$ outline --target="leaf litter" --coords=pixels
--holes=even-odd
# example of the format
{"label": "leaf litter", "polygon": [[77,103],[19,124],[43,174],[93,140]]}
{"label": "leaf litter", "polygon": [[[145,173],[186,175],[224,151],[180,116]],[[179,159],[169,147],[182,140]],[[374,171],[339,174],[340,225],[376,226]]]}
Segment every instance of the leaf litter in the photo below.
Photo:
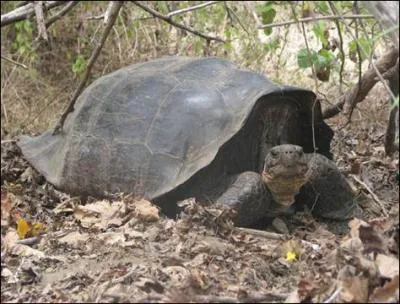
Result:
{"label": "leaf litter", "polygon": [[[261,230],[234,227],[231,220],[233,212],[219,205],[203,206],[190,199],[181,203],[183,210],[177,219],[164,218],[157,207],[144,199],[120,195],[111,200],[90,199],[85,203],[59,191],[49,184],[26,163],[14,143],[2,145],[1,177],[2,273],[1,300],[7,302],[254,302],[399,302],[399,223],[395,205],[390,206],[390,199],[384,198],[390,217],[382,217],[382,212],[363,189],[364,207],[368,216],[363,219],[355,218],[348,223],[348,232],[336,235],[326,224],[315,219],[306,212],[297,214],[289,220],[275,219],[271,229]],[[389,178],[392,164],[387,162],[376,167],[382,172],[381,178]],[[26,222],[26,234],[18,236],[18,215]],[[29,235],[34,223],[41,223],[42,230]],[[393,193],[393,189],[385,185],[380,193]]]}

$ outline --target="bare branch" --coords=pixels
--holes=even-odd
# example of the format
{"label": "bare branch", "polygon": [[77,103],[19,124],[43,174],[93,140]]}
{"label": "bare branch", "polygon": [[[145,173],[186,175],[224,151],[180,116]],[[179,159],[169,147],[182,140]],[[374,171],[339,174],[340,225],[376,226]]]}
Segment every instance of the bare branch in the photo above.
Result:
{"label": "bare branch", "polygon": [[48,40],[48,36],[44,20],[43,3],[43,1],[35,1],[34,4],[34,9],[36,17],[37,26],[38,32],[38,38],[39,40],[42,39],[47,42]]}
{"label": "bare branch", "polygon": [[[8,13],[1,15],[1,27],[26,19],[33,14],[34,14],[34,3],[30,3],[26,5],[18,8]],[[67,2],[63,1],[46,1],[44,4],[44,8],[45,10],[49,10],[58,6],[64,5]]]}
{"label": "bare branch", "polygon": [[69,1],[67,5],[66,5],[58,12],[49,18],[46,22],[46,28],[48,28],[56,21],[62,17],[80,2],[78,1]]}
{"label": "bare branch", "polygon": [[184,25],[177,23],[170,18],[156,11],[155,10],[144,5],[138,1],[132,1],[133,3],[152,15],[158,18],[163,20],[168,23],[174,26],[189,32],[207,40],[212,40],[224,43],[226,42],[222,39],[218,37],[214,37],[203,34],[194,29]]}
{"label": "bare branch", "polygon": [[114,12],[115,14],[113,7],[115,5],[113,1],[110,1],[108,4],[107,8],[104,14],[104,18],[103,22],[105,26],[106,25],[109,23],[110,19],[111,17],[112,19]]}
{"label": "bare branch", "polygon": [[27,66],[23,64],[13,60],[9,58],[5,57],[2,55],[1,54],[1,59],[5,60],[16,65],[21,67],[25,69],[29,69],[28,68]]}
{"label": "bare branch", "polygon": [[364,100],[367,95],[379,79],[376,78],[376,72],[375,67],[379,73],[383,73],[387,71],[396,64],[399,54],[399,50],[394,48],[388,52],[381,57],[376,63],[374,67],[369,68],[364,74],[361,81],[361,88],[359,88],[358,84],[353,87],[349,90],[342,96],[337,104],[328,107],[324,109],[323,114],[324,119],[330,118],[341,112],[345,103],[347,99],[354,99],[354,105]]}
{"label": "bare branch", "polygon": [[[298,21],[294,20],[284,22],[269,24],[265,24],[258,26],[258,29],[262,29],[276,27],[294,24],[300,22],[309,22],[321,20],[333,20],[342,19],[340,18],[342,17],[333,15],[331,16],[311,17],[303,18],[296,20]],[[343,19],[372,19],[375,17],[371,15],[349,15],[347,16],[342,16]]]}
{"label": "bare branch", "polygon": [[88,63],[84,77],[75,92],[67,108],[58,122],[52,134],[59,134],[62,130],[65,120],[69,113],[73,111],[75,103],[77,99],[81,93],[86,84],[87,80],[88,80],[93,66],[109,34],[109,33],[115,22],[119,12],[124,2],[116,1],[110,1],[111,5],[108,6],[106,14],[109,14],[108,22],[105,26],[101,39],[99,43],[95,49]]}
{"label": "bare branch", "polygon": [[222,3],[224,2],[214,1],[210,1],[197,5],[193,6],[178,10],[171,12],[166,15],[167,18],[169,18],[176,15],[181,14],[198,9],[203,8],[207,6],[212,5],[218,3]]}
{"label": "bare branch", "polygon": [[[348,32],[353,39],[357,44],[359,48],[363,53],[365,57],[368,57],[368,55],[364,48],[359,42],[357,38],[355,37],[347,23],[344,20],[342,15],[336,10],[332,1],[330,1],[337,14],[345,26]],[[346,100],[344,104],[343,109],[344,114],[348,115],[349,119],[356,104],[356,98],[350,98]],[[385,88],[392,98],[394,101],[395,97],[383,78],[381,73],[373,61],[372,59],[370,62],[371,66],[372,64],[373,69],[381,82]],[[359,85],[360,89],[357,91],[361,91],[361,87],[365,84],[359,83]],[[395,61],[392,65],[392,67],[395,63]],[[398,53],[398,48],[397,50],[397,55]],[[368,90],[367,94],[370,91]]]}

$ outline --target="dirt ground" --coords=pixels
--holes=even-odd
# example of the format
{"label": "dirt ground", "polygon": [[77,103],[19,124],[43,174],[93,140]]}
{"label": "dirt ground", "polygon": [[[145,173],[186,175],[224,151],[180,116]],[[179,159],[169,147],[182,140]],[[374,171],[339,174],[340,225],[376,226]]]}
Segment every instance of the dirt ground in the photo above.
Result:
{"label": "dirt ground", "polygon": [[120,196],[111,201],[93,199],[84,203],[55,189],[33,170],[21,156],[15,143],[2,141],[1,160],[1,264],[1,302],[239,302],[399,302],[399,198],[398,153],[391,157],[384,156],[383,142],[386,114],[381,88],[377,87],[367,98],[375,100],[373,109],[361,105],[355,114],[352,123],[345,127],[345,119],[341,115],[327,122],[336,130],[332,148],[335,154],[335,161],[357,194],[359,206],[363,211],[365,219],[353,219],[348,223],[349,231],[342,236],[332,233],[324,222],[319,221],[307,213],[299,213],[289,218],[276,219],[266,230],[233,228],[230,211],[218,206],[202,207],[191,199],[184,202],[185,210],[177,220],[164,218],[155,206],[146,201],[127,196]]}

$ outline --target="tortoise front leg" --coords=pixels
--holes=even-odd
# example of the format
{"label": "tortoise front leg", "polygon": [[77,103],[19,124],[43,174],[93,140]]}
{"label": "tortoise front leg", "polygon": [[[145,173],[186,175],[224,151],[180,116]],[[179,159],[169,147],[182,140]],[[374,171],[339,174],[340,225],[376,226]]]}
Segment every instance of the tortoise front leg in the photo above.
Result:
{"label": "tortoise front leg", "polygon": [[296,197],[296,203],[305,204],[311,211],[313,215],[334,220],[345,220],[352,217],[356,208],[356,202],[354,194],[349,184],[333,162],[322,155],[318,154],[307,154],[306,156],[309,162],[308,182],[300,189],[300,193]]}
{"label": "tortoise front leg", "polygon": [[263,182],[261,175],[255,172],[248,171],[237,175],[227,177],[221,184],[224,184],[224,191],[216,200],[217,203],[226,205],[237,210],[237,215],[234,220],[235,226],[249,227],[270,214],[270,209],[274,202],[271,194],[268,190]]}

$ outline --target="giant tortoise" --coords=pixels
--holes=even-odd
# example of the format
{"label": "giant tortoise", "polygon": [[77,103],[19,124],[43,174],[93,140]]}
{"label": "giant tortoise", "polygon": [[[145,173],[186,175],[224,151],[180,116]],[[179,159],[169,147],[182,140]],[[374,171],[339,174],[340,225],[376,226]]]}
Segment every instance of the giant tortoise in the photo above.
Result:
{"label": "giant tortoise", "polygon": [[167,215],[176,214],[176,202],[193,196],[199,201],[227,204],[237,210],[236,224],[248,226],[266,216],[280,213],[294,203],[308,206],[315,216],[342,220],[351,217],[355,205],[351,188],[331,160],[330,145],[333,133],[322,119],[320,105],[311,91],[290,86],[275,84],[262,75],[237,68],[228,60],[217,58],[169,57],[152,61],[130,65],[98,79],[85,89],[77,101],[74,112],[69,114],[61,134],[52,135],[52,129],[37,137],[22,136],[18,144],[25,158],[51,183],[68,193],[87,196],[102,197],[106,193],[124,192],[139,195],[159,204]]}

